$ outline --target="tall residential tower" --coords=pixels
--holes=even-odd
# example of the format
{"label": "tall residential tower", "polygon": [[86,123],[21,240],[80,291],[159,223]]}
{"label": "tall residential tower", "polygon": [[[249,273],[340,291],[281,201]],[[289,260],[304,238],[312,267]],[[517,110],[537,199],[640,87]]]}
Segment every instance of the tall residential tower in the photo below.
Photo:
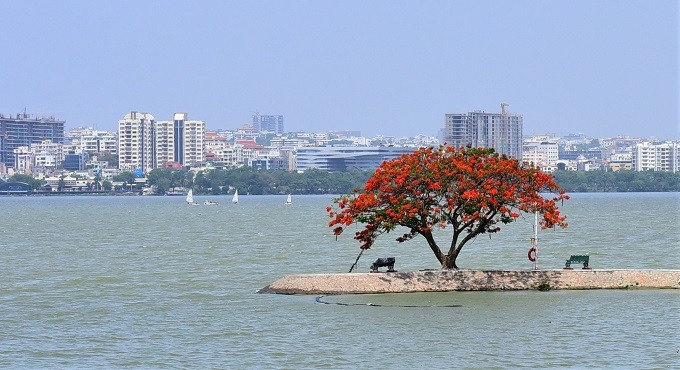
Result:
{"label": "tall residential tower", "polygon": [[460,146],[489,147],[494,148],[496,152],[521,160],[523,140],[522,133],[523,119],[522,115],[509,113],[506,111],[507,103],[501,103],[501,113],[487,113],[483,111],[476,111],[459,114],[446,114],[444,140],[446,145],[460,147]]}
{"label": "tall residential tower", "polygon": [[203,147],[205,136],[205,122],[198,120],[188,120],[188,113],[174,113],[172,121],[158,121],[149,113],[131,112],[126,115],[124,119],[119,121],[119,151],[119,169],[130,171],[140,168],[145,172],[161,167],[168,162],[176,162],[186,166],[204,161]]}
{"label": "tall residential tower", "polygon": [[14,150],[23,147],[29,147],[33,144],[38,144],[48,139],[53,143],[64,144],[64,129],[65,121],[58,120],[53,117],[45,118],[38,118],[24,112],[13,116],[6,117],[0,113],[0,163],[4,163],[8,167],[16,168]]}
{"label": "tall residential tower", "polygon": [[282,134],[284,131],[283,115],[261,115],[257,112],[253,115],[252,124],[253,128],[258,132],[272,132],[278,134]]}
{"label": "tall residential tower", "polygon": [[119,169],[130,171],[140,168],[145,172],[149,171],[154,168],[154,164],[155,142],[153,138],[155,119],[152,114],[133,111],[125,115],[123,119],[118,121],[118,135],[119,141],[118,145]]}
{"label": "tall residential tower", "polygon": [[162,166],[166,161],[173,161],[185,166],[204,161],[204,155],[203,148],[205,137],[205,122],[201,120],[188,120],[188,113],[174,113],[172,121],[158,121],[156,125],[157,128],[155,136],[156,142],[156,167]]}

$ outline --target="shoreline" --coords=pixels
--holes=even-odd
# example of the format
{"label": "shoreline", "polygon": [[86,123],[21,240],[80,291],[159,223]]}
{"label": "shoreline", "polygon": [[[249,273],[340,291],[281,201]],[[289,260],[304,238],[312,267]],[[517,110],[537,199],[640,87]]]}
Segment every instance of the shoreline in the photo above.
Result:
{"label": "shoreline", "polygon": [[552,269],[550,270],[427,270],[408,272],[354,273],[287,275],[260,289],[258,293],[314,295],[351,294],[406,293],[419,292],[531,290],[577,290],[600,289],[680,289],[680,270],[620,269]]}

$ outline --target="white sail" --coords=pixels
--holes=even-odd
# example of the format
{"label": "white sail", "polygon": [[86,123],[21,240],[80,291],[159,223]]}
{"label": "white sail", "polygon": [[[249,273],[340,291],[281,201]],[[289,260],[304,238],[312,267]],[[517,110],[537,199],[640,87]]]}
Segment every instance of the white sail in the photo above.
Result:
{"label": "white sail", "polygon": [[234,195],[232,199],[232,203],[238,203],[238,191],[236,188]]}
{"label": "white sail", "polygon": [[190,189],[187,194],[186,198],[186,202],[189,204],[193,204],[194,202],[193,197],[193,193],[192,189]]}
{"label": "white sail", "polygon": [[288,194],[287,200],[286,200],[285,204],[292,204],[292,199],[291,194]]}

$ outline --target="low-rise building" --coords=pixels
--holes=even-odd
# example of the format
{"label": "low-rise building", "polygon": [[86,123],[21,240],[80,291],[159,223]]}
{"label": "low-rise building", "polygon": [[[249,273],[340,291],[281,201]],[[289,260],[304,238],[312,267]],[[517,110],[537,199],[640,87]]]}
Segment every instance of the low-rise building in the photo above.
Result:
{"label": "low-rise building", "polygon": [[92,179],[88,176],[77,175],[69,175],[65,176],[51,176],[45,178],[45,183],[53,192],[60,191],[77,191],[82,190],[88,188],[88,184],[92,183]]}
{"label": "low-rise building", "polygon": [[118,151],[118,138],[116,133],[98,130],[91,127],[80,128],[69,130],[65,136],[74,147],[73,150],[79,150],[88,154],[107,153],[116,155]]}
{"label": "low-rise building", "polygon": [[30,174],[33,170],[35,159],[35,154],[28,148],[30,147],[23,146],[12,149],[14,159],[13,168],[16,173],[25,174]]}
{"label": "low-rise building", "polygon": [[558,159],[558,146],[557,142],[541,141],[525,141],[523,145],[523,151],[522,158],[524,163],[533,163],[539,166],[547,166],[555,164]]}
{"label": "low-rise building", "polygon": [[607,168],[612,171],[627,170],[632,170],[633,168],[632,161],[632,157],[631,153],[616,153],[611,155],[607,163]]}
{"label": "low-rise building", "polygon": [[297,172],[303,172],[309,169],[314,168],[326,171],[346,171],[354,169],[359,170],[375,170],[382,162],[394,159],[404,154],[409,154],[415,151],[417,148],[407,147],[303,147],[297,149],[297,155],[296,166]]}

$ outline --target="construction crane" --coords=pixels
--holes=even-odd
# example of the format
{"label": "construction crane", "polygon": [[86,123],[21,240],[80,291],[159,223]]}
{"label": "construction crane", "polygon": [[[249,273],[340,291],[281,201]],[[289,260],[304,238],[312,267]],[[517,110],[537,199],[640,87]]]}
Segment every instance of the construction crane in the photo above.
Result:
{"label": "construction crane", "polygon": [[510,104],[502,102],[501,105],[501,112],[503,116],[504,114],[504,116],[508,114],[507,110],[506,112],[506,107],[510,106],[508,105]]}

